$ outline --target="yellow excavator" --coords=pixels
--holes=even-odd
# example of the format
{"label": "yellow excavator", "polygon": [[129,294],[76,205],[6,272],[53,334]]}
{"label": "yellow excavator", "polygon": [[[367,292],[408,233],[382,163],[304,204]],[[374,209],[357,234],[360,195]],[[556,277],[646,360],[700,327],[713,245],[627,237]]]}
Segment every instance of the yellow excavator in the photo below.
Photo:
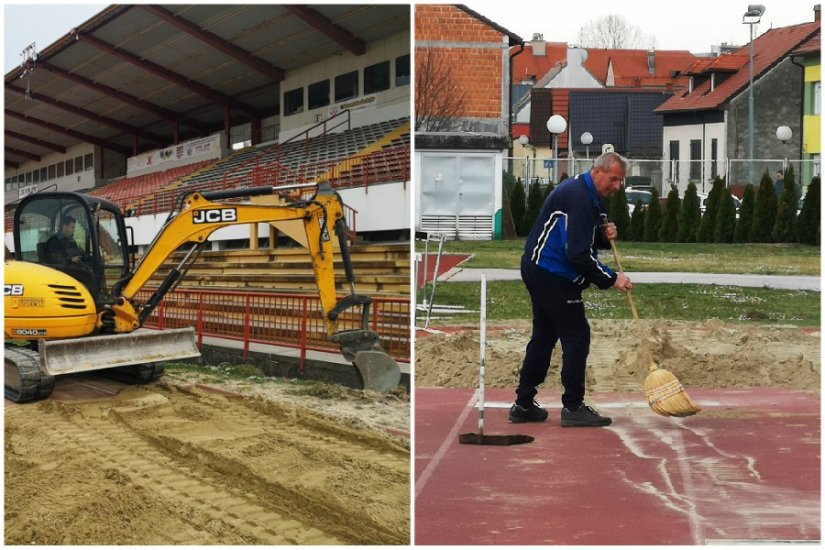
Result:
{"label": "yellow excavator", "polygon": [[[232,225],[265,223],[303,225],[302,239],[311,258],[323,313],[331,340],[339,345],[344,358],[354,364],[365,388],[383,392],[393,390],[400,382],[400,366],[381,348],[379,335],[368,329],[370,297],[355,293],[355,279],[345,234],[346,228],[341,198],[325,183],[320,183],[310,199],[294,199],[288,194],[301,186],[257,187],[220,191],[182,192],[148,249],[136,263],[130,250],[132,234],[119,207],[105,199],[73,192],[41,192],[22,198],[15,211],[13,228],[14,258],[6,258],[4,275],[5,398],[18,403],[46,398],[53,392],[55,376],[101,369],[132,383],[147,383],[162,375],[164,362],[200,356],[193,327],[153,331],[142,326],[167,293],[178,285],[214,231]],[[180,249],[186,253],[178,265],[171,269],[149,298],[140,303],[136,296],[171,255]],[[335,289],[332,236],[336,234],[350,294],[338,301]],[[337,330],[337,320],[345,310],[361,307],[359,329]]]}

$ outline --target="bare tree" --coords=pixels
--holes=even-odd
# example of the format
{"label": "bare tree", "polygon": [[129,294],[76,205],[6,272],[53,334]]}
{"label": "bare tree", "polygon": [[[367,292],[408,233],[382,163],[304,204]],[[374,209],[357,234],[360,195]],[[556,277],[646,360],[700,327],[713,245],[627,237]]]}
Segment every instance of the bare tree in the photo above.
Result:
{"label": "bare tree", "polygon": [[638,27],[627,22],[623,16],[617,15],[606,15],[588,22],[579,30],[579,44],[584,47],[607,49],[635,49],[655,47],[656,38],[652,35],[645,33]]}
{"label": "bare tree", "polygon": [[415,95],[415,131],[440,132],[449,131],[453,126],[453,118],[464,112],[465,92],[454,76],[451,62],[456,58],[446,55],[438,55],[437,51],[428,48],[416,50]]}

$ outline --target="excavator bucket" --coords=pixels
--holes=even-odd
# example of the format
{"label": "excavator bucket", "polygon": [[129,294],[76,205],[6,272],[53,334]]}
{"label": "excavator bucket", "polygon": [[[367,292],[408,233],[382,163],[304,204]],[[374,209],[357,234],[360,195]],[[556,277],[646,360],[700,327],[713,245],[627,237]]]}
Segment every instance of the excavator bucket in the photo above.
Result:
{"label": "excavator bucket", "polygon": [[183,329],[159,330],[139,329],[130,333],[94,336],[72,339],[48,341],[42,339],[38,343],[41,369],[51,376],[132,365],[162,362],[198,357],[200,353],[196,345],[195,332],[191,326]]}
{"label": "excavator bucket", "polygon": [[331,340],[339,344],[343,357],[352,362],[358,371],[365,389],[383,393],[391,391],[399,385],[401,378],[400,368],[396,361],[381,348],[379,335],[369,330],[360,329],[343,331],[332,334]]}
{"label": "excavator bucket", "polygon": [[399,385],[401,376],[400,369],[397,363],[392,357],[382,350],[368,350],[356,352],[353,362],[360,374],[365,389],[383,393],[389,392],[394,389]]}

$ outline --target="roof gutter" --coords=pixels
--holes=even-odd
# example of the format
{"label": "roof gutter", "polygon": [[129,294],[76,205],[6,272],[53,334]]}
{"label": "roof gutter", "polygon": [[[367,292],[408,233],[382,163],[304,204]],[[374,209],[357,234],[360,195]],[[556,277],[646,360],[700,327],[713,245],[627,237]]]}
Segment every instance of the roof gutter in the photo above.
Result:
{"label": "roof gutter", "polygon": [[512,157],[512,128],[514,116],[514,112],[512,100],[513,94],[513,84],[514,66],[513,59],[525,51],[524,43],[523,41],[518,44],[519,50],[509,55],[509,72],[508,95],[508,137],[510,140],[509,153]]}
{"label": "roof gutter", "polygon": [[[801,68],[802,70],[802,75],[800,87],[801,87],[800,97],[802,98],[802,108],[800,111],[799,121],[800,135],[800,148],[798,157],[802,160],[804,141],[802,132],[804,127],[805,105],[804,107],[805,95],[805,71],[806,67],[802,64],[796,61],[796,57],[805,57],[791,54],[789,57],[791,63]],[[800,187],[802,186],[801,175],[802,170],[800,170],[800,174],[796,177],[800,178]]]}

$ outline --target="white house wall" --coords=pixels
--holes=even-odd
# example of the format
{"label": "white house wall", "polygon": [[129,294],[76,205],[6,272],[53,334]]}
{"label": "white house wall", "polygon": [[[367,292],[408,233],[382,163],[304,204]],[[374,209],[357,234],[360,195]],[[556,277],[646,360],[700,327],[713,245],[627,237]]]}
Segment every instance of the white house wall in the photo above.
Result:
{"label": "white house wall", "polygon": [[725,122],[674,126],[664,126],[663,131],[663,146],[664,158],[670,162],[670,141],[679,141],[679,160],[678,179],[674,181],[668,174],[663,181],[668,184],[676,184],[681,197],[687,188],[690,181],[690,140],[702,140],[702,149],[703,161],[699,179],[693,180],[699,192],[707,192],[712,184],[711,169],[712,158],[711,151],[712,139],[717,139],[717,171],[720,176],[725,176],[725,160],[726,156],[725,143]]}

